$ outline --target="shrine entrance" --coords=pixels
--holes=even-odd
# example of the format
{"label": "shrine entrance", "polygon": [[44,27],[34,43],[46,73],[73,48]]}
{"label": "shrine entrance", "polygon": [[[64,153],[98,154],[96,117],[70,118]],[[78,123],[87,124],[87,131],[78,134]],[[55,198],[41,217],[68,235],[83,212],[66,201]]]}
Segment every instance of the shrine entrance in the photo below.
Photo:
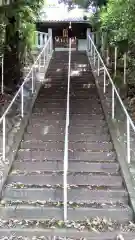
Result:
{"label": "shrine entrance", "polygon": [[[69,45],[68,38],[68,33],[69,21],[48,21],[44,22],[37,22],[37,31],[44,32],[48,32],[49,27],[50,28],[52,29],[53,45],[55,50],[64,50],[68,49]],[[81,41],[86,40],[86,36],[87,28],[90,28],[90,26],[89,22],[84,21],[82,22],[73,21],[71,22],[72,30],[72,37],[71,44],[72,50],[78,50],[78,42],[81,38]]]}
{"label": "shrine entrance", "polygon": [[[69,46],[68,32],[68,28],[63,28],[62,35],[63,36],[56,36],[55,39],[55,48],[68,48]],[[71,39],[71,48],[74,48],[76,51],[76,36],[73,36]]]}
{"label": "shrine entrance", "polygon": [[[69,42],[68,37],[66,40],[65,38],[60,36],[56,36],[55,39],[55,48],[68,48],[69,44]],[[76,49],[77,47],[77,46],[76,42],[77,44],[76,37],[73,37],[71,40],[71,48],[72,48]]]}

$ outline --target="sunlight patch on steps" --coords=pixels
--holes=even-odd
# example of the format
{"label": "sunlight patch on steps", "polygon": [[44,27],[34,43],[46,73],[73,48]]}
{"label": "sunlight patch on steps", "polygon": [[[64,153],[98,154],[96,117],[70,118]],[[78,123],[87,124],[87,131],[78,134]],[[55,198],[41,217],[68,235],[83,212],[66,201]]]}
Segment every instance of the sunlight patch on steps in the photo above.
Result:
{"label": "sunlight patch on steps", "polygon": [[52,84],[48,83],[45,83],[44,88],[51,88]]}
{"label": "sunlight patch on steps", "polygon": [[94,85],[93,84],[89,84],[91,83],[87,84],[83,84],[83,88],[90,88]]}
{"label": "sunlight patch on steps", "polygon": [[87,66],[87,64],[77,64],[76,66],[80,68],[86,68]]}
{"label": "sunlight patch on steps", "polygon": [[62,69],[57,69],[56,72],[58,72],[62,71]]}
{"label": "sunlight patch on steps", "polygon": [[44,83],[49,83],[53,80],[50,78],[45,78],[41,81]]}
{"label": "sunlight patch on steps", "polygon": [[71,74],[69,75],[74,76],[80,76],[80,71],[76,70],[71,70]]}
{"label": "sunlight patch on steps", "polygon": [[46,78],[41,82],[44,84],[44,88],[51,88],[52,84],[50,82],[53,80],[50,78]]}
{"label": "sunlight patch on steps", "polygon": [[43,133],[44,135],[48,134],[50,126],[46,126],[44,129]]}

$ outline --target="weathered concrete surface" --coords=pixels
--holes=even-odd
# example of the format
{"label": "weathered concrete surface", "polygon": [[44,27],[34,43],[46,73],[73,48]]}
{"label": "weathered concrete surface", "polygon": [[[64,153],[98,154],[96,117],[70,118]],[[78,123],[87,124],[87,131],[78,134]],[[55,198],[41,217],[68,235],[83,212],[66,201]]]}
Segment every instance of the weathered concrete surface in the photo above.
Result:
{"label": "weathered concrete surface", "polygon": [[[128,194],[123,182],[120,166],[111,139],[107,124],[102,109],[92,73],[85,53],[74,52],[72,55],[71,70],[70,109],[69,148],[68,190],[68,218],[73,223],[69,228],[73,227],[78,229],[78,226],[83,226],[82,230],[89,226],[89,236],[98,239],[106,239],[115,240],[117,227],[122,225],[120,232],[124,224],[128,225],[133,218],[133,214],[132,210],[128,204]],[[15,227],[17,233],[23,234],[22,228],[26,227],[26,234],[31,237],[31,233],[29,227],[34,229],[41,226],[36,236],[41,233],[46,234],[47,220],[50,219],[49,226],[62,228],[63,224],[63,185],[64,135],[66,108],[65,102],[67,90],[67,70],[68,54],[64,52],[60,53],[57,52],[51,63],[46,75],[49,80],[49,85],[44,84],[40,90],[39,95],[36,102],[26,131],[22,142],[3,191],[3,196],[0,208],[0,212],[1,218],[5,220],[0,230],[1,235],[1,229],[10,228]],[[99,238],[99,231],[107,232],[103,234]],[[74,76],[75,71],[79,72],[79,76]],[[108,230],[112,231],[112,235],[108,235]],[[102,224],[101,230],[98,229],[100,224]],[[42,223],[36,223],[42,219]],[[53,222],[55,217],[57,223]],[[78,219],[81,223],[76,223]],[[96,222],[98,218],[99,223]]]}

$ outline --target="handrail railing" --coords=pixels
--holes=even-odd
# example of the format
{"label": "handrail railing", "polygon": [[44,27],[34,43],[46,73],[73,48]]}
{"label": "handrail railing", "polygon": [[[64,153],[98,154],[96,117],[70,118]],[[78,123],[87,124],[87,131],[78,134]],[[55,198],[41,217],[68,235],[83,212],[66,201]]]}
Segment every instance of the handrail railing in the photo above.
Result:
{"label": "handrail railing", "polygon": [[5,93],[4,92],[4,80],[3,82],[4,78],[4,61],[3,57],[4,59],[3,53],[1,56],[0,54],[1,63],[0,61],[1,67],[1,94]]}
{"label": "handrail railing", "polygon": [[35,81],[36,81],[34,77],[34,72],[37,64],[40,72],[41,62],[41,57],[43,57],[43,65],[44,69],[45,67],[48,62],[48,57],[49,53],[51,56],[52,52],[52,48],[51,50],[52,42],[52,38],[50,37],[46,43],[40,54],[38,56],[24,80],[18,91],[16,93],[12,100],[5,111],[0,119],[0,124],[3,123],[2,131],[3,135],[2,139],[3,141],[2,155],[2,159],[3,163],[5,163],[6,157],[6,116],[17,98],[18,98],[19,94],[21,94],[21,116],[23,119],[24,115],[24,86],[27,82],[31,81],[31,88],[32,94],[34,94],[35,88]]}
{"label": "handrail railing", "polygon": [[94,63],[95,66],[96,59],[96,55],[97,53],[98,61],[98,77],[100,74],[100,64],[102,64],[104,72],[104,86],[103,84],[104,95],[106,92],[106,78],[108,75],[108,78],[111,84],[112,88],[112,119],[116,118],[115,117],[115,95],[116,95],[122,108],[124,113],[126,117],[127,123],[126,129],[127,135],[127,150],[126,148],[127,154],[127,162],[130,163],[131,161],[130,144],[131,139],[130,134],[130,128],[131,126],[133,130],[135,133],[135,126],[125,107],[121,98],[118,92],[110,75],[108,71],[106,66],[105,65],[103,60],[100,55],[100,54],[97,49],[90,35],[88,37],[88,51],[90,51],[91,55],[92,57],[93,55]]}
{"label": "handrail railing", "polygon": [[63,180],[64,190],[63,194],[64,192],[64,221],[67,221],[67,181],[68,165],[68,142],[69,126],[69,112],[70,106],[69,108],[70,100],[70,81],[71,65],[71,37],[69,40],[69,53],[68,70],[68,78],[67,95],[67,99],[66,116],[66,120],[65,133],[64,150],[64,176]]}
{"label": "handrail railing", "polygon": [[34,42],[35,46],[39,48],[42,48],[46,42],[49,35],[48,33],[37,31],[35,31],[35,33],[34,38],[35,36]]}

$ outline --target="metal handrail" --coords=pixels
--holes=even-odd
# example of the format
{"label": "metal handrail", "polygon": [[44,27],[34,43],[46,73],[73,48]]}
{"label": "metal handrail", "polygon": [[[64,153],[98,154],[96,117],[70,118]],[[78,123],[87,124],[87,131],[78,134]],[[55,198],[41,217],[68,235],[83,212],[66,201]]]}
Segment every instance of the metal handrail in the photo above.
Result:
{"label": "metal handrail", "polygon": [[65,133],[64,148],[64,173],[63,178],[64,192],[63,190],[64,196],[64,221],[67,221],[67,180],[68,164],[68,142],[69,126],[69,112],[70,106],[69,108],[70,98],[70,81],[71,65],[71,37],[69,40],[69,53],[68,70],[68,79],[67,96],[67,100],[66,117]]}
{"label": "metal handrail", "polygon": [[[44,32],[36,31],[35,32],[35,46],[36,44],[38,48],[40,45],[40,47],[44,46],[44,45],[46,41],[49,36],[49,34]],[[39,42],[40,40],[40,44],[39,46]]]}
{"label": "metal handrail", "polygon": [[128,113],[124,104],[119,94],[111,77],[106,66],[105,65],[103,60],[95,45],[93,40],[92,39],[90,35],[88,35],[88,50],[90,50],[92,56],[93,53],[94,61],[94,66],[95,64],[95,53],[97,53],[98,59],[98,77],[100,74],[100,63],[102,64],[104,71],[104,93],[106,93],[106,77],[107,75],[112,86],[112,119],[114,119],[115,115],[115,103],[114,105],[115,97],[115,93],[120,103],[124,113],[125,113],[127,120],[127,162],[129,163],[131,162],[130,147],[130,125],[135,133],[135,126],[131,118]]}
{"label": "metal handrail", "polygon": [[93,41],[89,35],[89,37],[95,49],[95,51],[96,51],[101,63],[102,63],[103,66],[108,76],[111,83],[114,88],[114,90],[120,102],[120,104],[121,104],[124,111],[127,116],[127,118],[128,118],[131,125],[134,131],[135,131],[135,126],[128,113],[126,109],[120,96],[117,90],[111,77],[106,66],[105,65],[102,58],[101,57],[101,56],[96,47]]}
{"label": "metal handrail", "polygon": [[3,95],[4,91],[4,58],[3,53],[1,56],[0,54],[1,62],[1,92]]}
{"label": "metal handrail", "polygon": [[[6,141],[5,143],[6,135],[6,116],[9,111],[17,98],[21,92],[21,116],[23,119],[24,115],[24,86],[26,82],[32,81],[32,95],[34,92],[34,70],[36,66],[37,63],[38,65],[38,67],[40,71],[41,63],[41,58],[42,54],[44,58],[44,62],[43,66],[45,67],[46,62],[45,58],[45,54],[47,54],[47,58],[48,60],[48,56],[51,52],[52,55],[51,43],[52,39],[51,36],[46,43],[42,50],[35,61],[30,70],[26,76],[22,84],[19,89],[16,93],[12,100],[5,111],[0,119],[0,124],[3,123],[3,154],[2,152],[3,159],[2,157],[3,163],[5,162],[6,152]],[[31,79],[29,78],[30,76],[31,74]]]}

